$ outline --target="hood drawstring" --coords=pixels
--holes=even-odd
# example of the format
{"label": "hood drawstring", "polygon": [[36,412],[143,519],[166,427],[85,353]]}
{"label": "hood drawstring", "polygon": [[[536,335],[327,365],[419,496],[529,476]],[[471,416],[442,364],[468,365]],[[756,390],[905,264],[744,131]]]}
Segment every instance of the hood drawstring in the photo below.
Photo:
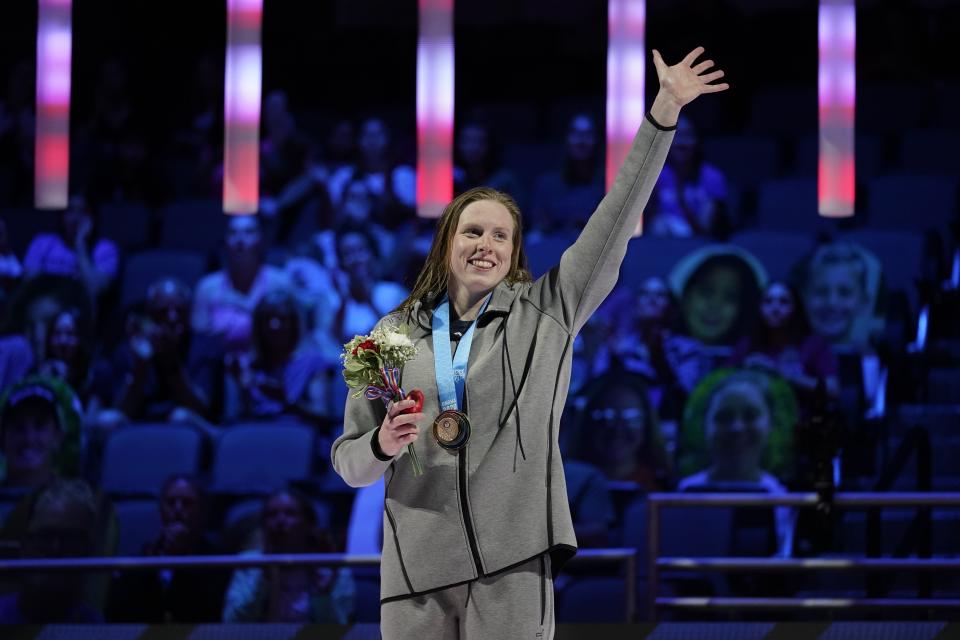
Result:
{"label": "hood drawstring", "polygon": [[519,392],[523,389],[528,374],[530,370],[531,364],[537,343],[537,338],[539,330],[539,324],[534,332],[532,343],[528,352],[523,374],[518,387],[516,383],[512,366],[512,360],[509,349],[508,332],[504,328],[504,346],[513,395],[513,401],[511,407],[504,420],[508,419],[511,410],[516,411],[517,417],[517,444],[524,462],[526,459],[522,438],[521,417],[519,407]]}

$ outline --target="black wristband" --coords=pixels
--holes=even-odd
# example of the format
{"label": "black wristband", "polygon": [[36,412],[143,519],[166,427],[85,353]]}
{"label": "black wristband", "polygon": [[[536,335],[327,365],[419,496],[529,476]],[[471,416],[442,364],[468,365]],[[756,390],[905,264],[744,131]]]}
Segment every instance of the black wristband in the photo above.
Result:
{"label": "black wristband", "polygon": [[386,462],[391,461],[394,457],[389,456],[383,452],[380,446],[378,436],[381,427],[377,427],[373,434],[371,441],[371,448],[374,455],[378,460]]}
{"label": "black wristband", "polygon": [[657,122],[649,111],[646,114],[646,119],[658,129],[662,131],[671,131],[676,130],[677,126],[676,124],[671,126],[664,126]]}

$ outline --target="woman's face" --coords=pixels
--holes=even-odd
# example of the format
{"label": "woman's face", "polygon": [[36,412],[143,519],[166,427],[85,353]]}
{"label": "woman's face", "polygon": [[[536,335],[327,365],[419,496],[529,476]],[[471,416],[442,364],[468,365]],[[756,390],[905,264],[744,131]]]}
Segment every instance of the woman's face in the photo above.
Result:
{"label": "woman's face", "polygon": [[363,182],[357,181],[353,181],[348,186],[344,194],[341,206],[341,214],[344,219],[354,224],[359,224],[366,223],[370,218],[373,207],[373,199],[367,187]]}
{"label": "woman's face", "polygon": [[584,161],[592,159],[596,151],[596,129],[591,119],[585,116],[577,116],[571,122],[568,128],[566,145],[567,153],[571,160],[578,161]]}
{"label": "woman's face", "polygon": [[643,320],[655,320],[662,319],[665,315],[669,306],[670,302],[669,294],[667,286],[663,279],[656,277],[652,277],[644,281],[640,288],[637,301],[637,309],[639,317]]}
{"label": "woman's face", "polygon": [[842,340],[847,338],[854,320],[866,301],[866,295],[860,285],[856,267],[850,264],[841,263],[822,266],[815,270],[807,287],[805,299],[811,325],[815,332],[831,340]]}
{"label": "woman's face", "polygon": [[286,493],[281,493],[270,498],[264,507],[263,518],[263,526],[266,537],[274,547],[288,548],[301,542],[306,534],[307,522],[305,515],[298,500]]}
{"label": "woman's face", "polygon": [[461,214],[449,249],[450,279],[472,293],[484,293],[490,291],[509,274],[514,250],[513,236],[514,232],[514,220],[504,204],[491,200],[480,200],[469,204]]}
{"label": "woman's face", "polygon": [[170,483],[161,497],[160,505],[161,519],[164,524],[180,523],[194,530],[199,524],[200,514],[200,500],[195,488],[187,479],[180,478]]}
{"label": "woman's face", "polygon": [[347,233],[341,236],[339,248],[339,256],[342,268],[347,272],[353,274],[366,273],[372,265],[374,258],[373,250],[370,246],[367,237],[359,233]]}
{"label": "woman's face", "polygon": [[53,408],[41,401],[25,400],[23,406],[14,409],[3,427],[3,451],[8,465],[8,475],[14,476],[26,474],[34,474],[44,469],[49,469],[52,464],[51,456],[59,448],[62,436]]}
{"label": "woman's face", "polygon": [[49,339],[49,357],[69,363],[77,354],[80,344],[79,330],[74,316],[69,313],[61,313],[54,321]]}
{"label": "woman's face", "polygon": [[742,291],[742,283],[736,270],[728,266],[715,266],[698,275],[690,284],[684,296],[683,313],[692,336],[707,344],[717,344],[733,328],[740,314],[740,303]]}
{"label": "woman's face", "polygon": [[724,480],[737,480],[752,481],[756,479],[764,446],[771,427],[771,416],[762,390],[752,383],[744,381],[730,384],[721,390],[711,402],[706,418],[711,450],[715,466],[729,472]]}
{"label": "woman's face", "polygon": [[783,283],[773,283],[767,289],[761,302],[761,314],[767,326],[773,329],[781,328],[787,325],[795,312],[795,302],[789,289]]}
{"label": "woman's face", "polygon": [[593,449],[601,454],[601,464],[606,472],[620,477],[614,479],[624,479],[632,473],[638,461],[639,453],[644,446],[646,437],[645,426],[648,417],[646,413],[643,399],[636,390],[625,387],[617,387],[602,395],[597,402],[597,407],[590,412],[590,423],[593,430]]}

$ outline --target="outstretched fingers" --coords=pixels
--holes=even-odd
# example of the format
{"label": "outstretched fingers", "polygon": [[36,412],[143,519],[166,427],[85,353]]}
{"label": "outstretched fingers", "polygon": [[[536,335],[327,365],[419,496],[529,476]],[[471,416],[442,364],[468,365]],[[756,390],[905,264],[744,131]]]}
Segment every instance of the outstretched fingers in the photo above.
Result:
{"label": "outstretched fingers", "polygon": [[691,68],[693,72],[698,75],[706,71],[715,65],[713,60],[707,60],[698,64]]}
{"label": "outstretched fingers", "polygon": [[682,64],[686,66],[692,66],[694,62],[699,56],[703,54],[705,50],[703,46],[698,46],[684,57]]}
{"label": "outstretched fingers", "polygon": [[723,77],[725,73],[721,70],[717,70],[717,71],[709,73],[705,75],[700,76],[701,82],[708,83]]}

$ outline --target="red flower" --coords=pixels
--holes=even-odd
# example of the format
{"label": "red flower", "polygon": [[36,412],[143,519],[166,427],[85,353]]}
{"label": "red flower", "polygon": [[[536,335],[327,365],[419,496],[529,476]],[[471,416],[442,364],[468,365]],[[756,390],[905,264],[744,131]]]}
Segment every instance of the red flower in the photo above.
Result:
{"label": "red flower", "polygon": [[358,345],[354,347],[352,351],[352,355],[357,355],[359,349],[370,350],[379,353],[379,348],[373,340],[365,340]]}

